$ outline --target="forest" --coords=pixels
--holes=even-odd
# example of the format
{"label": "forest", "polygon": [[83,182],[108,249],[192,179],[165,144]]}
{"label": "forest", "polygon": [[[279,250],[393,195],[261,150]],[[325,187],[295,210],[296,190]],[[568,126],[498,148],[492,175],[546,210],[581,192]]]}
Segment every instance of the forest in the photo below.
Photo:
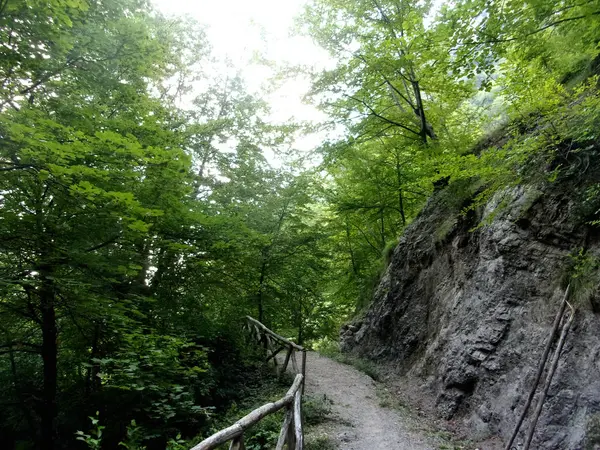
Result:
{"label": "forest", "polygon": [[[500,190],[531,180],[552,183],[567,172],[584,171],[600,138],[600,3],[596,0],[418,0],[309,0],[293,31],[309,37],[335,57],[335,67],[308,74],[313,82],[305,100],[326,113],[329,120],[318,125],[269,123],[267,101],[248,91],[240,74],[217,75],[211,70],[216,59],[202,25],[188,18],[165,17],[146,0],[0,0],[0,447],[10,449],[184,449],[210,434],[226,410],[261,383],[260,367],[245,343],[240,323],[245,314],[312,349],[337,340],[340,326],[364,310],[404,228],[418,215],[432,193],[449,185],[477,193],[473,209]],[[572,193],[585,205],[588,223],[600,223],[599,182]],[[294,150],[294,137],[318,130],[336,130],[308,155]]]}

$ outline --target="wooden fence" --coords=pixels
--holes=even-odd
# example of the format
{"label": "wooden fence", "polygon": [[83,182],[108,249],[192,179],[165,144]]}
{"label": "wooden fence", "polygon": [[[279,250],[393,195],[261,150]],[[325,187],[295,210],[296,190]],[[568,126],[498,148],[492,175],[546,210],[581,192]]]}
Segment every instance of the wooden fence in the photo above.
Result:
{"label": "wooden fence", "polygon": [[[286,412],[275,450],[303,450],[303,434],[301,409],[306,376],[306,349],[277,334],[255,319],[247,316],[245,327],[250,334],[266,351],[266,362],[272,361],[277,369],[279,374],[284,375],[291,361],[293,370],[296,374],[294,381],[284,397],[272,403],[268,403],[254,410],[231,426],[218,432],[196,445],[190,450],[212,450],[230,441],[229,450],[244,450],[244,432],[266,417],[286,407]],[[277,360],[277,355],[286,349],[286,356],[280,369]],[[302,364],[299,369],[296,357],[296,352],[302,352]]]}
{"label": "wooden fence", "polygon": [[[246,316],[246,323],[245,327],[248,332],[267,352],[266,362],[273,361],[274,364],[280,375],[286,372],[291,361],[293,373],[302,373],[304,380],[306,379],[306,350],[301,346],[277,334],[258,321],[249,316]],[[278,368],[277,355],[285,350],[286,354],[282,366]],[[298,366],[298,362],[296,356],[297,351],[301,353],[301,367]],[[302,388],[302,394],[304,391],[304,381]]]}

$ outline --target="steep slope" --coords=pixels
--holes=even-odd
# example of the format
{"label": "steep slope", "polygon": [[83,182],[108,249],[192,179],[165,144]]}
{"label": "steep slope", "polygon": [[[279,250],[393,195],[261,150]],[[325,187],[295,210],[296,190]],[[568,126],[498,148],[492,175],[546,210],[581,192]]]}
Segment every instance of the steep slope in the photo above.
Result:
{"label": "steep slope", "polygon": [[[460,213],[473,195],[460,196],[452,189],[436,193],[402,237],[389,266],[376,291],[373,302],[362,319],[342,330],[342,350],[394,365],[398,373],[422,388],[422,394],[432,396],[439,416],[461,422],[476,440],[496,436],[507,441],[527,398],[541,354],[563,291],[561,284],[571,252],[584,247],[591,254],[600,254],[600,236],[597,229],[586,225],[579,214],[580,204],[571,197],[572,183],[547,184],[544,188],[520,187],[497,194],[485,207],[464,215]],[[557,449],[578,449],[590,444],[591,428],[600,410],[600,316],[594,312],[593,295],[579,304],[577,314],[539,422],[532,448]],[[488,224],[472,231],[483,221]]]}

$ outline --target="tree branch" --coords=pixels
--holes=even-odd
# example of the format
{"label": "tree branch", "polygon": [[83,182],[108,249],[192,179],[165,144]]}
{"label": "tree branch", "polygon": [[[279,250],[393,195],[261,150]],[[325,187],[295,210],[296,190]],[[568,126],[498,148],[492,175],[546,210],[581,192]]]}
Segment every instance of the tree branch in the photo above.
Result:
{"label": "tree branch", "polygon": [[466,41],[461,45],[480,45],[500,43],[505,43],[517,41],[525,37],[528,37],[544,31],[550,28],[558,25],[562,23],[583,19],[592,16],[596,15],[600,15],[600,10],[591,13],[578,16],[561,19],[555,21],[541,27],[533,31],[527,33],[522,36],[517,36],[508,38],[500,39],[492,39],[484,41]]}
{"label": "tree branch", "polygon": [[96,250],[100,249],[109,245],[116,242],[122,234],[118,234],[106,241],[94,246],[84,250],[86,251],[84,252],[92,252]]}
{"label": "tree branch", "polygon": [[400,123],[388,118],[383,116],[378,113],[369,105],[363,100],[349,95],[344,94],[349,98],[355,101],[364,105],[370,112],[374,116],[385,122],[403,129],[412,133],[420,137],[421,133],[410,128]]}

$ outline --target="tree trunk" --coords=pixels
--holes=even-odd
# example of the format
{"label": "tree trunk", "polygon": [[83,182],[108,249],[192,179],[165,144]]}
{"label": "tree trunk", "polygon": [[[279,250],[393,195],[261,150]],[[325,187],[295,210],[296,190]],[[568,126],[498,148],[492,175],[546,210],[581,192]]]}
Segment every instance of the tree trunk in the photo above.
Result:
{"label": "tree trunk", "polygon": [[351,259],[352,269],[355,276],[359,275],[355,257],[352,245],[350,234],[350,226],[348,222],[348,218],[346,216],[346,236],[349,254]]}
{"label": "tree trunk", "polygon": [[302,305],[302,301],[299,301],[298,304],[297,320],[298,328],[298,342],[297,340],[298,345],[303,345],[304,334],[303,323]]}
{"label": "tree trunk", "polygon": [[427,121],[423,104],[419,83],[416,79],[412,70],[411,71],[411,82],[416,101],[416,107],[415,114],[419,117],[420,123],[420,135],[422,140],[424,144],[427,144],[427,138],[436,139],[437,137],[431,125]]}
{"label": "tree trunk", "polygon": [[[21,387],[21,379],[18,374],[17,369],[14,353],[14,349],[11,345],[9,348],[9,358],[13,380],[13,385],[25,418],[29,427],[29,430],[32,436],[36,436],[36,426],[29,407],[27,406],[27,402],[25,396]],[[9,339],[6,340],[9,342]]]}
{"label": "tree trunk", "polygon": [[396,160],[396,168],[398,187],[398,199],[400,215],[401,215],[402,225],[405,226],[406,224],[405,212],[404,210],[403,201],[402,180],[400,168],[400,164],[398,160]]}
{"label": "tree trunk", "polygon": [[385,234],[384,209],[380,207],[379,211],[380,219],[380,227],[381,243],[381,247],[382,251],[385,248],[386,242]]}
{"label": "tree trunk", "polygon": [[98,373],[100,372],[100,365],[92,360],[98,357],[99,352],[100,332],[100,324],[96,321],[94,328],[94,332],[89,363],[89,367],[87,371],[87,375],[85,384],[85,388],[86,396],[90,396],[94,392],[96,391],[99,385]]}
{"label": "tree trunk", "polygon": [[57,387],[57,333],[55,303],[55,294],[51,279],[49,279],[50,271],[46,269],[44,272],[40,272],[42,285],[39,292],[40,298],[40,307],[42,319],[42,347],[43,369],[43,409],[41,415],[41,433],[42,443],[41,448],[44,450],[53,450],[55,441],[55,420],[57,413],[56,399]]}
{"label": "tree trunk", "polygon": [[264,283],[266,275],[267,261],[265,257],[263,257],[263,261],[261,267],[260,277],[259,282],[259,287],[257,295],[258,320],[260,322],[264,324],[264,304],[263,300],[264,292]]}

